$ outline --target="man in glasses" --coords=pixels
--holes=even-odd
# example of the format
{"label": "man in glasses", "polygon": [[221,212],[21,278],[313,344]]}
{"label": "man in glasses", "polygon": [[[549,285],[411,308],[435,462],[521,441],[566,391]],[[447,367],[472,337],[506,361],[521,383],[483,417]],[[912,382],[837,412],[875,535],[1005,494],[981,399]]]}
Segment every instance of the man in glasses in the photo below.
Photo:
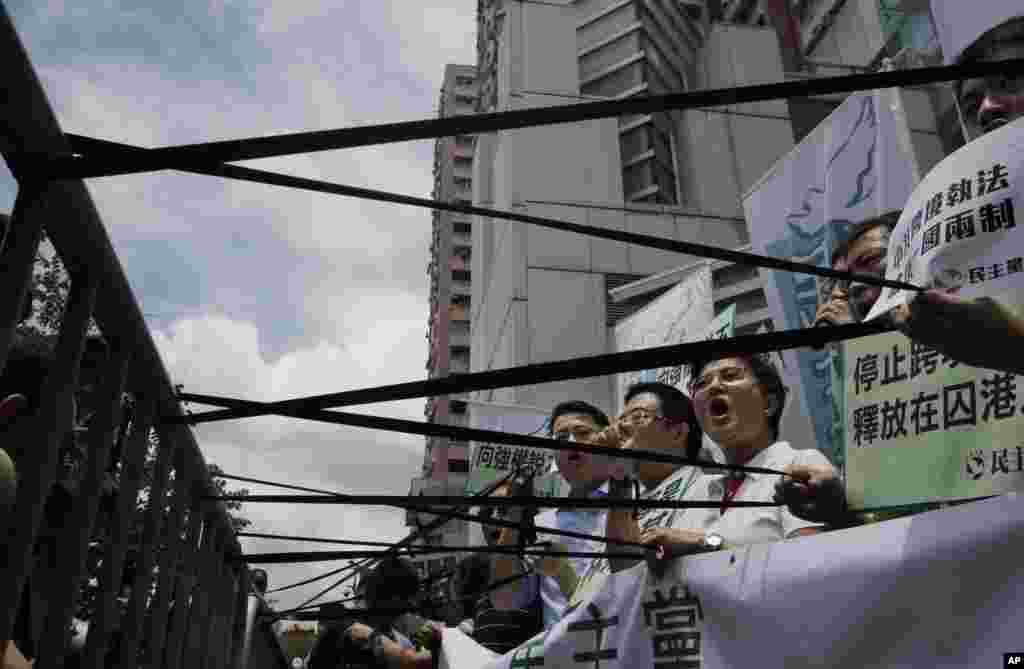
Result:
{"label": "man in glasses", "polygon": [[[944,290],[929,290],[918,295],[910,307],[904,330],[909,337],[938,350],[949,357],[969,365],[1024,374],[1024,357],[1019,354],[1024,338],[1024,317],[998,300],[985,297],[968,299]],[[932,9],[947,64],[998,61],[1024,58],[1024,5],[1017,0],[988,0],[964,13],[962,0],[933,0]],[[965,140],[969,142],[1024,118],[1024,72],[1006,71],[992,76],[956,82],[954,89]]]}
{"label": "man in glasses", "polygon": [[[601,434],[597,442],[610,448],[649,451],[693,459],[701,454],[702,432],[698,424],[689,398],[676,387],[663,383],[636,383],[627,390],[623,414]],[[681,500],[701,472],[699,467],[647,461],[627,461],[619,459],[613,465],[609,491],[614,499],[654,499]],[[671,526],[682,509],[652,509],[635,512],[629,509],[613,509],[608,512],[605,533],[609,539],[638,542],[645,528]],[[593,562],[572,599],[576,603],[600,589],[609,574],[630,567],[643,557],[639,552],[636,559],[621,558],[601,559]],[[609,546],[608,550],[623,553],[621,546]]]}
{"label": "man in glasses", "polygon": [[[592,558],[562,558],[546,557],[537,561],[532,573],[492,592],[491,599],[495,608],[501,610],[528,609],[539,601],[542,607],[544,628],[549,629],[560,620],[581,576],[589,567]],[[569,451],[558,451],[556,462],[559,470],[570,486],[570,497],[599,498],[608,496],[608,481],[611,463],[596,455]],[[594,443],[600,433],[609,423],[607,416],[593,405],[579,401],[568,401],[553,408],[549,421],[550,436],[560,440],[582,443]],[[604,535],[606,509],[544,509],[536,517],[536,525],[593,535]],[[603,550],[604,543],[556,535],[548,536],[540,535],[537,540],[550,542],[551,549],[578,552],[598,552]],[[492,583],[515,576],[529,569],[514,555],[496,555],[493,560]],[[507,528],[501,531],[497,544],[504,546],[518,546],[519,531]],[[508,519],[518,523],[521,518],[521,509],[509,509]],[[511,494],[529,494],[533,491],[519,490]]]}

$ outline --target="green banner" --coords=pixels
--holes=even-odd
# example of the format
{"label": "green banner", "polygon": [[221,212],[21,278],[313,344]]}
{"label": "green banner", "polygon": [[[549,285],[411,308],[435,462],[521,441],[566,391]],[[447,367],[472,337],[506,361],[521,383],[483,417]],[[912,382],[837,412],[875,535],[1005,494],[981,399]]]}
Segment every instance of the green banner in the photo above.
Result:
{"label": "green banner", "polygon": [[[1024,385],[1015,374],[964,366],[895,332],[844,342],[842,348],[845,404],[844,419],[848,501],[853,508],[874,508],[955,500],[998,494],[1024,487]],[[998,297],[1024,315],[1022,297],[1011,292]]]}

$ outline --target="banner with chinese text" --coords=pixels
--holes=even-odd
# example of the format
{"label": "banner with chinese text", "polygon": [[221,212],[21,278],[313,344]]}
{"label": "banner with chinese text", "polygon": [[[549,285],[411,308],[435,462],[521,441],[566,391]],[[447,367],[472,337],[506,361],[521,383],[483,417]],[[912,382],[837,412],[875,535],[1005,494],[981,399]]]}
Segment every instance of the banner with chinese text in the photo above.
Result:
{"label": "banner with chinese text", "polygon": [[[1018,120],[969,143],[943,160],[927,175],[908,202],[890,239],[886,277],[928,288],[940,288],[971,297],[1024,287],[1024,223],[1017,225],[1015,212],[1020,210],[1024,177],[1024,120]],[[908,301],[910,293],[886,288],[868,315],[868,321]]]}
{"label": "banner with chinese text", "polygon": [[822,667],[856,669],[863,667],[977,669],[1001,666],[1002,654],[1020,646],[1020,622],[1024,617],[1024,571],[1019,568],[1019,554],[1024,548],[1024,498],[1010,495],[856,528],[786,541],[752,545],[673,561],[660,579],[642,565],[609,576],[602,590],[569,610],[557,625],[501,657],[487,650],[456,629],[444,630],[440,669],[705,669]]}
{"label": "banner with chinese text", "polygon": [[[919,178],[899,91],[893,90],[853,93],[787,156],[778,162],[743,199],[754,252],[799,262],[829,267],[834,251],[845,242],[851,225],[903,207]],[[782,352],[784,380],[796,406],[782,417],[785,439],[819,449],[835,462],[841,460],[842,442],[837,439],[832,382],[833,355],[829,349],[813,350],[804,348]],[[833,281],[789,272],[761,270],[770,314],[776,331],[811,327],[819,306],[828,300]]]}
{"label": "banner with chinese text", "polygon": [[[470,471],[465,490],[466,495],[475,494],[519,466],[523,472],[535,476],[535,493],[542,496],[558,496],[566,492],[562,485],[564,480],[557,471],[553,471],[555,452],[542,449],[474,442],[472,447]],[[494,404],[485,402],[467,401],[470,412],[472,426],[476,429],[491,430],[524,435],[547,436],[548,413],[528,407]]]}
{"label": "banner with chinese text", "polygon": [[[846,474],[848,501],[853,508],[872,508],[971,498],[1024,489],[1024,380],[1014,374],[965,366],[895,332],[843,342],[845,369]],[[1024,301],[1010,293],[999,297],[1024,317]]]}
{"label": "banner with chinese text", "polygon": [[[731,305],[716,318],[713,309],[711,270],[706,262],[697,267],[674,287],[617,324],[614,329],[614,351],[619,352],[733,336],[735,306]],[[637,382],[660,381],[679,388],[687,393],[688,371],[684,365],[665,368],[617,374],[616,387],[616,407],[622,407],[627,389]]]}

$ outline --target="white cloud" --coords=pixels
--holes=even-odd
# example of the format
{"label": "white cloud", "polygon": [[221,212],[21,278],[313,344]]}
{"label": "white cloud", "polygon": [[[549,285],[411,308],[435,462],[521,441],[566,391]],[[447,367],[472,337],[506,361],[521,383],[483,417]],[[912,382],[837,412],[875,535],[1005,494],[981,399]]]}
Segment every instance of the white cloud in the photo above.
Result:
{"label": "white cloud", "polygon": [[[414,361],[422,365],[422,337],[417,346],[400,318],[350,333],[346,349],[323,343],[309,349],[290,353],[270,364],[259,355],[259,334],[254,326],[214,316],[178,321],[168,332],[155,332],[155,338],[173,381],[186,384],[186,389],[207,394],[270,401],[405,380],[401,371]],[[197,425],[195,435],[207,460],[221,466],[227,473],[290,484],[349,493],[405,494],[422,461],[422,437],[271,417]],[[252,531],[278,534],[381,541],[397,540],[406,534],[402,511],[378,507],[266,504],[245,504],[242,514],[253,521]],[[297,581],[341,566],[328,564],[270,565],[265,567],[276,585]],[[329,549],[323,545],[244,538],[243,549],[248,552],[303,551]],[[422,421],[422,400],[410,400],[383,407],[360,407],[360,411]],[[289,606],[327,586],[328,582],[305,587],[281,595],[281,605]],[[247,487],[256,492],[284,492],[252,485],[231,482],[230,487]],[[401,365],[390,364],[397,357]]]}
{"label": "white cloud", "polygon": [[[136,296],[146,311],[184,310],[192,314],[153,334],[173,380],[193,392],[268,401],[420,379],[425,376],[430,211],[171,172],[91,180],[89,186],[133,284],[150,289]],[[358,2],[209,0],[209,12],[195,12],[195,21],[161,22],[159,14],[112,0],[90,4],[87,14],[72,3],[49,0],[45,6],[29,3],[14,8],[14,17],[64,130],[151,147],[425,118],[434,112],[445,64],[474,62],[475,3],[465,0]],[[423,437],[269,417],[196,426],[195,435],[206,457],[229,473],[346,492],[403,494],[422,463]],[[432,184],[432,153],[424,141],[251,162],[251,166],[324,180],[428,197]],[[401,511],[343,506],[246,504],[253,531],[389,541],[405,535]],[[271,588],[339,567],[330,564],[270,566]],[[423,399],[352,410],[423,421]],[[303,343],[272,359],[260,352],[280,328],[300,332]],[[318,550],[325,546],[245,539],[247,551]],[[242,322],[237,310],[214,313],[213,304],[237,307],[242,298],[264,305],[258,321]],[[327,585],[323,582],[281,595],[282,606],[292,605]],[[231,230],[253,245],[221,248]],[[113,29],[130,9],[131,31]]]}

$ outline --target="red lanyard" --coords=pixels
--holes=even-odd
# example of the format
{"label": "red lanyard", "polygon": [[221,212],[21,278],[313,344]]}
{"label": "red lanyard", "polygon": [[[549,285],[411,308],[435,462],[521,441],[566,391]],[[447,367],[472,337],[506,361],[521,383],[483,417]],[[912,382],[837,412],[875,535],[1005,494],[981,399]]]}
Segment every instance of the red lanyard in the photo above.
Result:
{"label": "red lanyard", "polygon": [[727,479],[726,490],[723,496],[721,507],[721,513],[724,514],[735,497],[739,490],[743,482],[743,477],[735,477],[729,476]]}

